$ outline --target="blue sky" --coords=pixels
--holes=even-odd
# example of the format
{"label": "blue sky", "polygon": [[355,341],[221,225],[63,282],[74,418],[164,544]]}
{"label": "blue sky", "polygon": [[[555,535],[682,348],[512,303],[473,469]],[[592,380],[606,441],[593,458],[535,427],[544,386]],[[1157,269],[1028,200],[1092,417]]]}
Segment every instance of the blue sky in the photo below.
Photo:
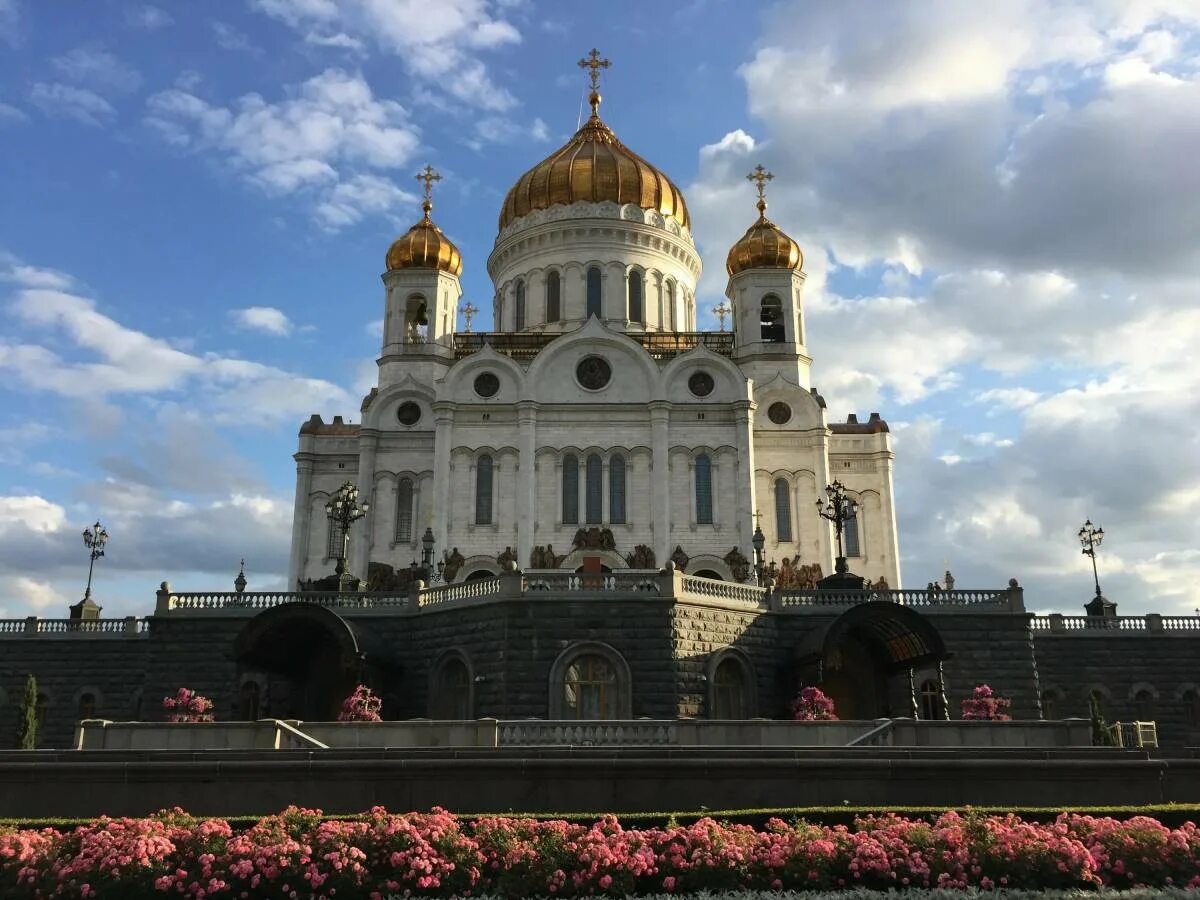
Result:
{"label": "blue sky", "polygon": [[418,216],[415,174],[427,161],[443,172],[433,216],[464,251],[464,294],[489,315],[486,261],[507,186],[574,131],[586,82],[574,62],[595,45],[609,58],[602,113],[622,138],[684,188],[703,255],[702,323],[722,296],[724,252],[753,217],[753,195],[741,176],[760,161],[774,171],[770,215],[804,247],[813,372],[834,418],[879,410],[893,425],[904,581],[921,586],[950,565],[962,586],[1026,583],[1031,608],[1077,611],[1090,594],[1090,573],[1073,536],[1086,516],[1105,525],[1104,589],[1127,612],[1191,612],[1200,563],[1200,366],[1196,365],[1200,271],[1200,9],[1186,0],[966,3],[723,2],[582,4],[445,0],[437,5],[384,0],[231,0],[223,4],[103,2],[71,6],[0,0],[0,478],[0,611],[59,615],[79,594],[87,563],[78,531],[99,516],[113,533],[96,588],[107,615],[146,612],[162,578],[185,590],[226,586],[244,554],[253,586],[281,587],[290,525],[296,428],[311,412],[355,418],[378,345],[383,251]]}

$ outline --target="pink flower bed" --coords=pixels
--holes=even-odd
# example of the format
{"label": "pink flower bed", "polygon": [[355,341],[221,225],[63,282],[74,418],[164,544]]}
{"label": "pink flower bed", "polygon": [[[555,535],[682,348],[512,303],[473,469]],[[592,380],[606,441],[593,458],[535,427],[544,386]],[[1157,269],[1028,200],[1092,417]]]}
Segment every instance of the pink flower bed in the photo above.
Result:
{"label": "pink flower bed", "polygon": [[964,720],[1010,721],[1011,700],[997,695],[989,685],[984,684],[976,686],[971,697],[963,700],[961,704],[961,713]]}
{"label": "pink flower bed", "polygon": [[352,819],[323,820],[320,812],[291,808],[236,834],[224,820],[198,820],[176,809],[147,819],[99,819],[72,832],[0,829],[0,896],[7,898],[323,898],[385,898],[389,895],[438,897],[491,895],[506,897],[652,894],[728,890],[765,891],[842,888],[997,888],[1200,887],[1200,834],[1192,822],[1173,830],[1146,816],[1124,821],[1065,814],[1049,824],[1028,823],[1014,816],[946,813],[933,822],[888,816],[860,818],[853,828],[771,820],[763,831],[704,819],[688,826],[626,830],[611,816],[590,825],[493,817],[465,822],[442,810],[398,815],[379,808]]}

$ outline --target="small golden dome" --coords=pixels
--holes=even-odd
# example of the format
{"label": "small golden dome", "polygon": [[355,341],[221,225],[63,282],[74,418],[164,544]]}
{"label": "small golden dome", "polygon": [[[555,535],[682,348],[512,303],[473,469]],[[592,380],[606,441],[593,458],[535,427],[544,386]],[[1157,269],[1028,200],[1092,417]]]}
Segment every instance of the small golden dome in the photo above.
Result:
{"label": "small golden dome", "polygon": [[760,166],[747,178],[758,183],[759,198],[757,204],[759,218],[731,248],[728,254],[726,263],[727,273],[732,276],[751,268],[771,268],[800,269],[803,264],[803,255],[797,243],[765,216],[767,205],[764,194],[764,184],[773,177]]}
{"label": "small golden dome", "polygon": [[424,171],[415,177],[425,183],[425,194],[422,205],[423,215],[421,220],[391,244],[386,255],[386,271],[410,268],[435,268],[459,276],[462,271],[462,260],[460,251],[433,222],[430,216],[432,205],[431,195],[432,183],[442,178],[428,164]]}
{"label": "small golden dome", "polygon": [[594,89],[589,97],[593,113],[569,142],[522,175],[508,192],[499,215],[499,227],[501,231],[513,221],[534,211],[579,201],[632,204],[670,216],[686,228],[690,228],[690,219],[682,193],[666,175],[624,145],[597,114],[601,95]]}

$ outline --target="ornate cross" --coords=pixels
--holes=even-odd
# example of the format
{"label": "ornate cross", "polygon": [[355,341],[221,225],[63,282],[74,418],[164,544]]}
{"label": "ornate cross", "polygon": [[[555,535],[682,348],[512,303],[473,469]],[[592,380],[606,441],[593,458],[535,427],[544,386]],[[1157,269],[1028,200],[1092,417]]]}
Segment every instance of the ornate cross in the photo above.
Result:
{"label": "ornate cross", "polygon": [[759,164],[751,173],[746,176],[748,180],[756,183],[759,201],[765,201],[765,183],[773,179],[774,175]]}
{"label": "ornate cross", "polygon": [[761,523],[762,511],[757,511],[753,513],[753,517],[756,523],[756,527],[760,527]]}
{"label": "ornate cross", "polygon": [[473,317],[479,310],[468,301],[460,307],[460,311],[464,317],[466,325],[465,332],[470,334],[471,330],[471,322]]}
{"label": "ornate cross", "polygon": [[598,91],[599,81],[599,73],[601,69],[605,69],[611,66],[611,61],[607,59],[601,59],[599,52],[595,47],[590,52],[589,56],[580,60],[577,64],[580,68],[590,69],[591,89],[594,92]]}
{"label": "ornate cross", "polygon": [[423,170],[415,176],[416,180],[423,182],[424,188],[424,198],[423,207],[428,212],[432,207],[432,187],[434,182],[442,180],[443,177],[432,168],[432,166],[427,164],[424,170]]}
{"label": "ornate cross", "polygon": [[732,310],[722,301],[711,311],[718,316],[720,325],[720,331],[725,332],[725,321],[727,316]]}

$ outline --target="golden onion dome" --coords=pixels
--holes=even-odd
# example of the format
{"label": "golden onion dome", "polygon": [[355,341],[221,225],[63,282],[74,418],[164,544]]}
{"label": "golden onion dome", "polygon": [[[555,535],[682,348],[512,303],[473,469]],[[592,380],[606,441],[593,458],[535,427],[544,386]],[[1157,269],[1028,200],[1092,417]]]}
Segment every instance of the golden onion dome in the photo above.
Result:
{"label": "golden onion dome", "polygon": [[731,248],[728,254],[726,263],[727,273],[732,276],[751,268],[769,268],[800,269],[803,264],[803,255],[797,243],[765,216],[767,205],[764,194],[764,182],[774,177],[760,166],[747,179],[758,182],[759,198],[757,204],[759,218]]}
{"label": "golden onion dome", "polygon": [[690,230],[690,219],[682,193],[665,174],[624,145],[598,115],[600,93],[593,88],[589,98],[592,109],[590,117],[569,142],[522,175],[507,193],[499,217],[499,227],[501,231],[513,221],[535,211],[580,201],[633,204],[671,217]]}
{"label": "golden onion dome", "polygon": [[435,268],[459,276],[462,271],[462,260],[460,251],[433,222],[430,216],[432,208],[432,184],[443,177],[428,165],[415,178],[424,183],[423,218],[390,245],[386,255],[386,271],[410,268]]}

